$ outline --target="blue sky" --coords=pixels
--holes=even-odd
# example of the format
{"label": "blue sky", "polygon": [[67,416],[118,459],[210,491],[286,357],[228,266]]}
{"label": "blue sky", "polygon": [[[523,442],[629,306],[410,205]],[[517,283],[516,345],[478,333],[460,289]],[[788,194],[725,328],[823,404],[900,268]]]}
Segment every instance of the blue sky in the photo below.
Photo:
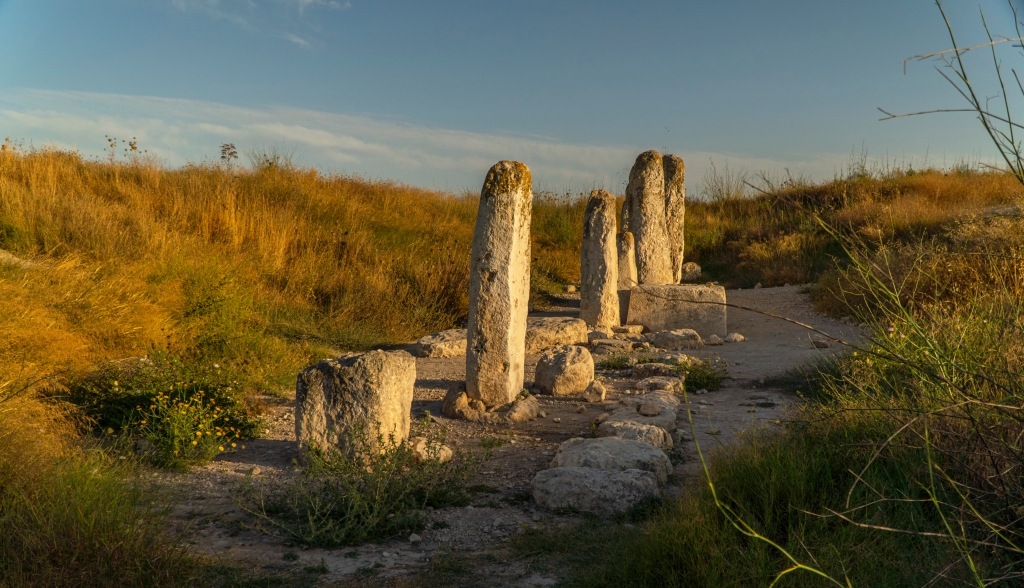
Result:
{"label": "blue sky", "polygon": [[[632,2],[375,2],[351,0],[0,0],[0,134],[38,146],[50,142],[98,157],[105,147],[104,134],[132,138],[173,165],[216,157],[220,143],[233,142],[242,150],[276,145],[295,152],[303,164],[443,189],[478,188],[489,165],[500,159],[520,159],[532,167],[538,188],[555,190],[603,187],[619,191],[635,155],[651,147],[685,157],[691,194],[711,162],[734,169],[782,170],[828,178],[864,149],[870,157],[942,165],[964,157],[990,159],[994,151],[971,115],[944,115],[880,122],[876,106],[898,111],[961,106],[957,96],[929,63],[901,65],[908,56],[950,47],[940,15],[931,0],[823,0]],[[946,9],[965,44],[981,40],[980,7],[997,33],[1012,34],[1010,10],[1004,0],[946,1]],[[972,62],[980,75],[992,67],[979,55]],[[1007,65],[1024,59],[1010,50]]]}

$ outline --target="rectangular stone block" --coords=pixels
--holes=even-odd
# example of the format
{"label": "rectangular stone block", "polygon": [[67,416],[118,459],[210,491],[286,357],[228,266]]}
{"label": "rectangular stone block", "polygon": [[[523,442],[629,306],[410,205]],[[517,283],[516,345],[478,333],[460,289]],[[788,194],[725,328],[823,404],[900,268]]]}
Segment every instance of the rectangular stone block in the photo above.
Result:
{"label": "rectangular stone block", "polygon": [[704,338],[712,334],[724,337],[727,333],[727,313],[725,288],[721,286],[679,284],[649,285],[642,284],[635,287],[630,291],[626,324],[643,324],[650,332],[681,329],[694,329]]}

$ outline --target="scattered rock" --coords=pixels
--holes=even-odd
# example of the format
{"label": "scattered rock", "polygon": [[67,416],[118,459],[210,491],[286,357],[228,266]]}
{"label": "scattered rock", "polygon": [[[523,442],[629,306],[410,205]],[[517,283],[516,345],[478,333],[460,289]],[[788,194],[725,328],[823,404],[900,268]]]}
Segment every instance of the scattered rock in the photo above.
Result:
{"label": "scattered rock", "polygon": [[829,348],[831,344],[827,341],[821,340],[813,340],[812,342],[815,348]]}
{"label": "scattered rock", "polygon": [[585,413],[587,408],[585,404],[580,404],[579,406],[578,404],[576,411],[577,413],[581,414]]}
{"label": "scattered rock", "polygon": [[296,436],[299,446],[338,447],[344,450],[350,449],[352,431],[358,426],[368,426],[370,442],[375,442],[378,430],[385,440],[392,436],[398,442],[408,438],[411,421],[411,409],[416,373],[416,360],[405,351],[382,351],[378,350],[319,362],[300,373],[297,379],[295,418]]}
{"label": "scattered rock", "polygon": [[754,287],[754,289],[761,289],[762,287],[762,285],[759,281]]}
{"label": "scattered rock", "polygon": [[424,336],[417,341],[416,348],[417,357],[445,358],[466,356],[467,329],[451,329]]}
{"label": "scattered rock", "polygon": [[637,469],[619,471],[581,467],[558,467],[538,472],[532,481],[533,497],[538,505],[550,509],[570,508],[605,516],[612,516],[624,512],[644,500],[658,496],[658,484],[655,475],[650,472]]}
{"label": "scattered rock", "polygon": [[548,348],[565,345],[585,345],[588,341],[587,333],[589,332],[586,322],[581,319],[566,317],[531,317],[526,320],[526,328],[525,349],[527,354],[537,354]]}
{"label": "scattered rock", "polygon": [[505,413],[505,418],[510,422],[526,422],[537,418],[541,414],[539,401],[532,395],[528,394],[516,400],[511,404]]}
{"label": "scattered rock", "polygon": [[549,349],[541,355],[536,368],[535,385],[544,393],[556,396],[581,396],[594,379],[594,364],[592,356],[586,348],[572,345],[566,345]]}
{"label": "scattered rock", "polygon": [[656,402],[648,401],[639,405],[636,410],[641,415],[651,417],[658,416],[662,411],[662,406]]}
{"label": "scattered rock", "polygon": [[422,542],[422,538],[418,535],[414,533],[409,536],[408,541],[413,544]]}
{"label": "scattered rock", "polygon": [[694,262],[686,262],[681,269],[681,275],[680,282],[695,282],[699,280],[701,275],[701,266]]}
{"label": "scattered rock", "polygon": [[604,328],[600,327],[596,327],[587,334],[588,342],[592,344],[595,340],[606,339],[611,339],[613,335],[612,331],[609,329],[605,330]]}
{"label": "scattered rock", "polygon": [[667,450],[673,448],[673,441],[671,435],[662,428],[633,421],[613,422],[608,427],[600,428],[598,434],[604,436],[610,436],[630,440],[640,441],[662,450]]}
{"label": "scattered rock", "polygon": [[443,463],[451,460],[453,455],[452,449],[445,445],[438,443],[429,444],[426,437],[414,437],[409,440],[415,461],[420,462],[431,459],[436,459]]}
{"label": "scattered rock", "polygon": [[678,377],[679,373],[679,367],[662,363],[645,363],[636,365],[632,369],[632,376],[636,378],[646,378],[658,376],[669,377]]}
{"label": "scattered rock", "polygon": [[560,445],[552,462],[552,467],[581,467],[611,470],[620,470],[637,469],[653,473],[660,484],[664,484],[671,470],[671,463],[663,451],[643,442],[609,436],[589,439],[575,438],[564,442]]}
{"label": "scattered rock", "polygon": [[261,473],[261,469],[257,466],[253,466],[255,467],[250,468],[247,473],[251,476],[259,476]]}
{"label": "scattered rock", "polygon": [[593,422],[598,425],[602,423],[606,420],[607,420],[610,415],[607,413],[603,413],[595,418]]}
{"label": "scattered rock", "polygon": [[744,336],[738,333],[730,333],[725,337],[724,341],[728,343],[734,343],[743,342],[746,340]]}
{"label": "scattered rock", "polygon": [[619,326],[612,327],[613,333],[618,333],[630,335],[639,335],[643,333],[644,327],[643,325],[623,325]]}
{"label": "scattered rock", "polygon": [[655,376],[643,379],[636,383],[635,388],[642,391],[649,391],[662,390],[670,392],[682,392],[684,381],[678,374],[673,376]]}
{"label": "scattered rock", "polygon": [[709,346],[719,346],[723,344],[724,340],[716,334],[712,334],[704,340],[704,343]]}
{"label": "scattered rock", "polygon": [[577,290],[575,285],[570,284],[565,286],[565,291],[568,293],[575,293]]}
{"label": "scattered rock", "polygon": [[470,406],[468,396],[466,393],[464,382],[460,382],[450,388],[442,402],[442,414],[447,417],[472,421],[478,421],[481,417],[481,413]]}
{"label": "scattered rock", "polygon": [[606,387],[600,382],[594,379],[584,392],[583,396],[586,401],[592,403],[602,402],[605,400],[606,392]]}
{"label": "scattered rock", "polygon": [[703,395],[708,393],[708,390],[703,388],[694,392],[695,395]]}
{"label": "scattered rock", "polygon": [[560,423],[561,421],[560,417],[556,417],[552,419],[554,423]]}
{"label": "scattered rock", "polygon": [[661,349],[677,350],[696,349],[703,347],[703,342],[697,332],[691,329],[678,329],[678,330],[658,332],[651,339],[652,344]]}

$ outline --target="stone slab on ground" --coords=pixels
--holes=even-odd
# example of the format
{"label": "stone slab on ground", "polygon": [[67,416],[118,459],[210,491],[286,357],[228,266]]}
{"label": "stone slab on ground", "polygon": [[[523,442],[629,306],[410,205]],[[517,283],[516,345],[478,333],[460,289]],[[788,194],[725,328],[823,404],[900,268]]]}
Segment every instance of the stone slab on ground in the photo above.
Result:
{"label": "stone slab on ground", "polygon": [[560,445],[552,462],[552,467],[582,467],[615,470],[639,469],[653,473],[660,484],[664,484],[672,470],[670,460],[664,452],[648,443],[613,436],[587,439],[575,438],[566,441]]}
{"label": "stone slab on ground", "polygon": [[563,317],[529,317],[527,321],[525,343],[525,350],[527,354],[537,354],[549,348],[564,345],[586,345],[588,341],[588,329],[585,321],[577,318]]}
{"label": "stone slab on ground", "polygon": [[467,335],[467,329],[451,329],[424,336],[417,341],[415,350],[417,357],[443,358],[454,357],[461,357],[466,355]]}
{"label": "stone slab on ground", "polygon": [[727,334],[726,292],[723,286],[679,284],[669,284],[657,285],[641,284],[631,290],[629,297],[629,307],[626,324],[642,324],[650,331],[668,331],[680,329],[693,329],[704,338],[713,334],[723,337]]}
{"label": "stone slab on ground", "polygon": [[581,467],[559,467],[538,472],[532,481],[533,497],[538,505],[550,509],[572,508],[600,515],[611,516],[624,512],[642,501],[659,495],[657,480],[651,472],[635,469],[621,471]]}

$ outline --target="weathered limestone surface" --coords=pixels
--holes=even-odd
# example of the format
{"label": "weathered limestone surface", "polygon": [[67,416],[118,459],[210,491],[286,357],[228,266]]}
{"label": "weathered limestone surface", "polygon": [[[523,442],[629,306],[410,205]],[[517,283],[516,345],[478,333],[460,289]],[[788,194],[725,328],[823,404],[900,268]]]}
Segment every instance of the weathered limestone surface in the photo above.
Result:
{"label": "weathered limestone surface", "polygon": [[604,436],[611,436],[629,440],[641,441],[659,449],[665,450],[673,448],[673,441],[671,435],[660,427],[643,424],[633,421],[612,421],[607,427],[599,428],[598,434]]}
{"label": "weathered limestone surface", "polygon": [[700,279],[702,268],[696,262],[687,262],[682,265],[680,282],[694,282]]}
{"label": "weathered limestone surface", "polygon": [[685,186],[684,182],[685,170],[684,161],[676,155],[664,155],[663,160],[665,208],[666,216],[666,227],[669,243],[670,259],[673,276],[673,283],[679,283],[683,276],[685,197]]}
{"label": "weathered limestone surface", "polygon": [[677,285],[641,285],[631,290],[627,322],[631,324],[642,324],[650,331],[658,331],[682,329],[693,329],[703,337],[713,334],[723,336],[727,335],[726,324],[726,293],[724,287],[720,286],[677,284]]}
{"label": "weathered limestone surface", "polygon": [[631,170],[622,212],[622,229],[633,234],[635,242],[635,254],[638,280],[638,284],[672,284],[673,280],[669,240],[666,224],[663,159],[657,151],[652,150],[639,154]]}
{"label": "weathered limestone surface", "polygon": [[618,256],[616,242],[616,202],[614,196],[603,190],[596,190],[591,193],[585,213],[581,251],[581,288],[580,317],[591,327],[617,326],[620,322],[618,292]]}
{"label": "weathered limestone surface", "polygon": [[451,329],[424,336],[417,341],[416,351],[418,357],[441,358],[460,357],[466,355],[467,339],[467,329]]}
{"label": "weathered limestone surface", "polygon": [[699,349],[704,346],[702,339],[696,331],[692,329],[678,329],[671,331],[664,331],[652,334],[650,340],[654,346],[660,349],[673,350],[680,350]]}
{"label": "weathered limestone surface", "polygon": [[587,389],[594,380],[594,362],[590,352],[585,347],[567,345],[552,348],[545,351],[541,356],[536,367],[535,386],[544,393],[556,396],[582,396]]}
{"label": "weathered limestone surface", "polygon": [[665,483],[672,469],[670,461],[665,453],[649,444],[639,441],[612,436],[586,439],[582,438],[574,438],[564,442],[560,445],[552,462],[552,467],[584,467],[614,470],[638,469],[653,473],[661,485]]}
{"label": "weathered limestone surface", "polygon": [[528,354],[540,353],[544,350],[555,346],[566,345],[585,345],[588,341],[588,330],[585,320],[566,317],[532,317],[526,320],[525,351]]}
{"label": "weathered limestone surface", "polygon": [[416,379],[415,359],[405,351],[384,352],[379,350],[321,361],[300,373],[297,379],[295,420],[296,436],[299,446],[336,447],[346,451],[352,449],[350,436],[356,427],[364,426],[371,442],[375,441],[378,430],[387,442],[392,437],[397,443],[407,439],[409,435],[414,384]]}
{"label": "weathered limestone surface", "polygon": [[502,405],[512,401],[522,388],[524,376],[524,358],[530,275],[532,179],[529,169],[520,162],[502,161],[490,168],[483,186],[472,246],[470,269],[466,383],[468,397],[482,401],[488,406]]}
{"label": "weathered limestone surface", "polygon": [[638,284],[636,263],[635,242],[633,234],[627,231],[619,234],[617,238],[618,262],[618,290],[628,290]]}
{"label": "weathered limestone surface", "polygon": [[570,508],[605,516],[611,516],[624,512],[642,501],[659,495],[656,477],[651,472],[635,469],[620,471],[581,467],[558,467],[538,472],[532,481],[533,497],[539,506],[550,509]]}

